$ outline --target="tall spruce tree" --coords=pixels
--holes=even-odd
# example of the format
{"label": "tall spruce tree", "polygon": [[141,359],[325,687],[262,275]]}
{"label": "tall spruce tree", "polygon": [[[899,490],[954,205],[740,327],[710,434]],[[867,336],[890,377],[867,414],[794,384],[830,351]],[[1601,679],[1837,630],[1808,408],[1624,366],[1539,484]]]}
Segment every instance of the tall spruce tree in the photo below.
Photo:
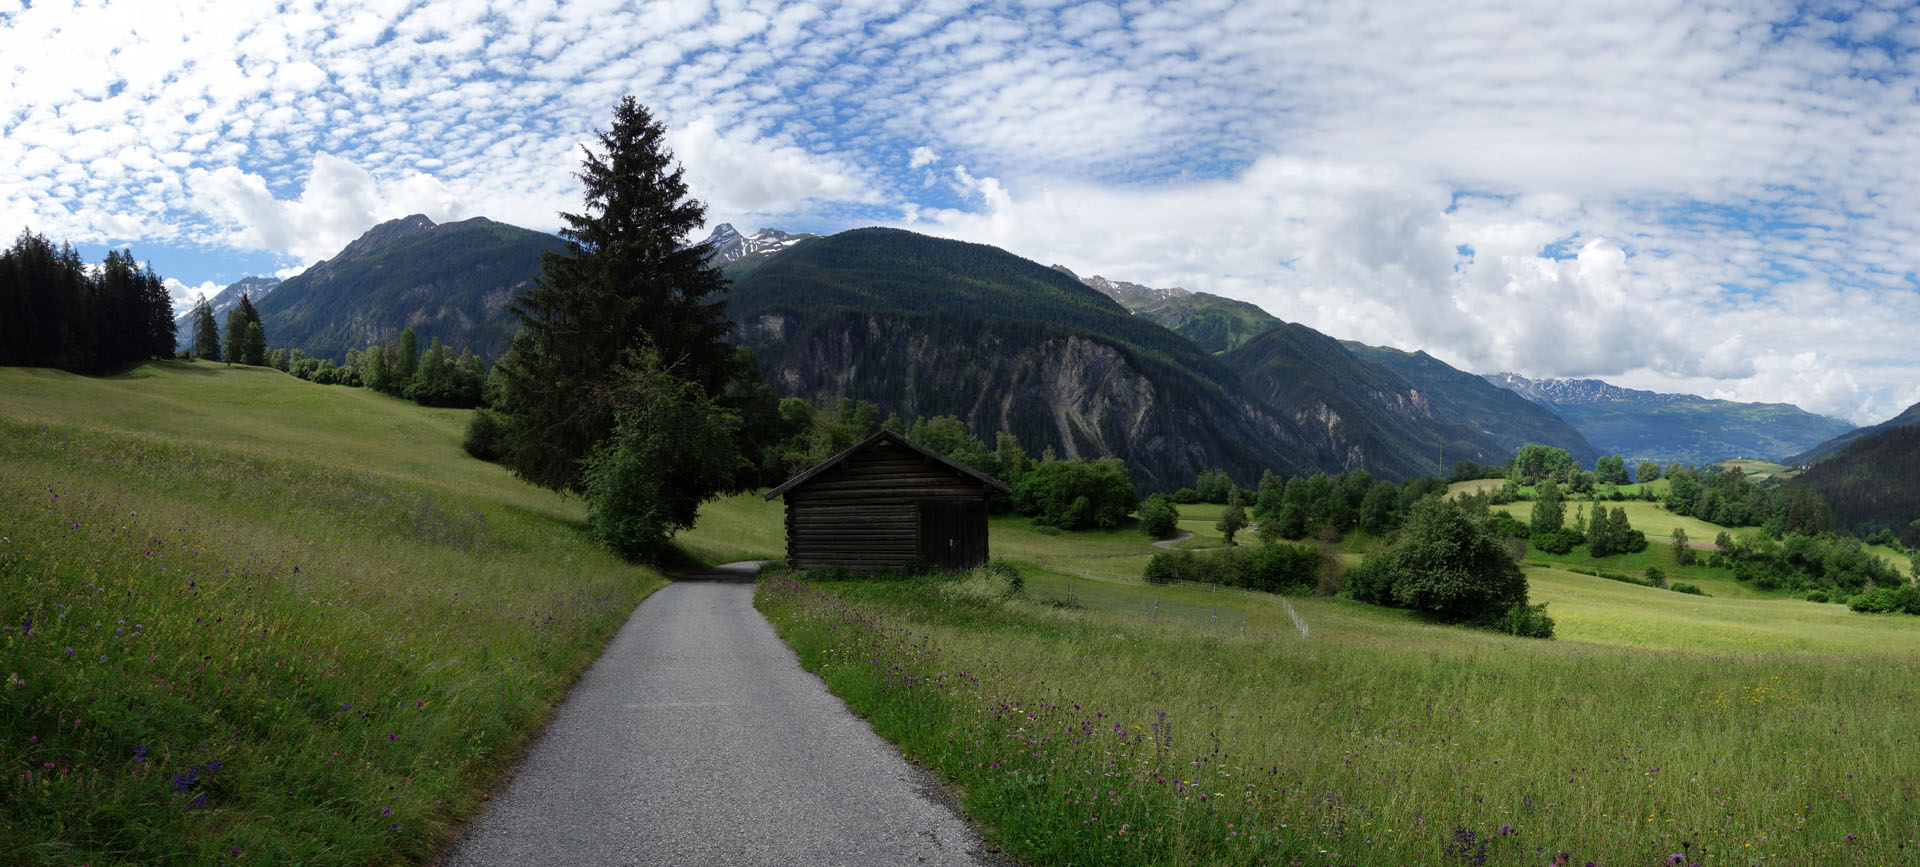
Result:
{"label": "tall spruce tree", "polygon": [[258,313],[251,303],[249,295],[243,292],[240,302],[228,312],[223,349],[225,361],[229,363],[258,364],[262,361],[249,360],[248,349],[248,325],[258,322]]}
{"label": "tall spruce tree", "polygon": [[566,251],[546,254],[538,283],[510,304],[527,337],[499,366],[515,416],[504,462],[524,479],[552,489],[584,490],[583,459],[614,432],[625,377],[617,373],[633,353],[650,348],[662,369],[700,386],[706,395],[718,395],[732,369],[730,348],[721,340],[731,327],[724,314],[724,280],[708,263],[710,248],[686,241],[704,222],[704,205],[691,197],[665,140],[666,130],[630,95],[617,106],[611,128],[598,134],[599,153],[588,147],[578,176],[585,189],[585,206],[580,214],[563,214]]}
{"label": "tall spruce tree", "polygon": [[193,352],[194,356],[203,360],[218,361],[222,360],[221,347],[217,324],[210,304],[203,295],[193,310],[195,333]]}

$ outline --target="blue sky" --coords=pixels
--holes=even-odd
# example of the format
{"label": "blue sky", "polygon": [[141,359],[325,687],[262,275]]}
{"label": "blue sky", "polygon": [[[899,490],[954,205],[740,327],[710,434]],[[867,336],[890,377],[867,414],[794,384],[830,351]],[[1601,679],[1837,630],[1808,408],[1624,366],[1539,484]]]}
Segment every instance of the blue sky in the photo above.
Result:
{"label": "blue sky", "polygon": [[1231,295],[1339,337],[1426,350],[1466,370],[1604,378],[1623,385],[1797,405],[1866,423],[1919,401],[1920,193],[1920,19],[1906,4],[1417,2],[967,3],[657,2],[65,2],[0,0],[0,232],[31,228],[98,254],[112,244],[151,261],[183,300],[252,273],[296,274],[380,221],[419,212],[441,221],[483,216],[547,231],[578,202],[579,147],[630,92],[663,120],[711,223],[820,232],[880,224],[992,244],[1087,275]]}

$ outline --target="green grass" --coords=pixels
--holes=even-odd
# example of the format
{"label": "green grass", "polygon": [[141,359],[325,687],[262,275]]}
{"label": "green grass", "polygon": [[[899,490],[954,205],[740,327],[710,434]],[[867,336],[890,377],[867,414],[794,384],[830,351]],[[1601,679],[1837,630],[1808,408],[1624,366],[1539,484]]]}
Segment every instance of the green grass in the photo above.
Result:
{"label": "green grass", "polygon": [[1193,587],[1149,587],[1115,569],[1137,543],[1118,535],[1030,537],[1020,524],[995,522],[993,553],[1016,560],[1026,590],[1009,596],[1005,579],[983,572],[952,578],[763,585],[760,604],[809,668],[908,754],[942,773],[995,842],[1036,863],[1471,863],[1445,854],[1466,832],[1487,843],[1488,863],[1548,864],[1561,852],[1603,864],[1654,864],[1677,852],[1703,864],[1903,864],[1920,840],[1920,756],[1908,743],[1920,701],[1920,631],[1910,617],[1858,615],[1837,605],[1732,596],[1733,581],[1697,581],[1717,596],[1696,597],[1538,566],[1527,568],[1533,596],[1559,621],[1556,641],[1526,640],[1424,622],[1409,613],[1319,597],[1287,600],[1311,628],[1304,638],[1277,597]]}
{"label": "green grass", "polygon": [[236,857],[263,863],[352,864],[413,862],[434,854],[640,599],[663,583],[659,573],[626,565],[592,546],[580,531],[581,503],[531,488],[459,450],[466,412],[424,409],[363,390],[313,385],[268,369],[168,362],[97,380],[41,370],[0,370],[0,605],[0,667],[11,673],[0,706],[0,863],[206,863]]}

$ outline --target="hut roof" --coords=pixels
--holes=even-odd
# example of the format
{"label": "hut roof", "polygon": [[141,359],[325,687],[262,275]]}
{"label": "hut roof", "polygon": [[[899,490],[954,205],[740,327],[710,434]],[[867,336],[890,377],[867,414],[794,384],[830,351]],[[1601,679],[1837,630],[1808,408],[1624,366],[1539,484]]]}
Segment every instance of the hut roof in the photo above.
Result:
{"label": "hut roof", "polygon": [[878,433],[807,470],[768,492],[764,498],[771,500],[825,472],[836,467],[855,454],[867,449],[884,440],[890,440],[958,473],[976,480],[992,489],[1010,493],[1011,489],[1005,482],[960,463],[891,431],[883,430]]}

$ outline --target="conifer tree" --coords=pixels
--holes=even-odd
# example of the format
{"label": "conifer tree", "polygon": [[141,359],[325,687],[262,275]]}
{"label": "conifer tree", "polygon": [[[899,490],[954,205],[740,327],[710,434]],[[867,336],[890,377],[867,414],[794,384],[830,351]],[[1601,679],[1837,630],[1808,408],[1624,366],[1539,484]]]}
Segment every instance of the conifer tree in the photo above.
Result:
{"label": "conifer tree", "polygon": [[409,327],[404,329],[400,336],[398,360],[396,374],[402,382],[402,389],[408,387],[418,371],[420,355],[415,332]]}
{"label": "conifer tree", "polygon": [[228,314],[223,345],[224,359],[228,364],[237,363],[251,363],[247,360],[246,349],[248,334],[247,326],[258,319],[257,310],[251,305],[249,294],[243,293],[240,301]]}
{"label": "conifer tree", "polygon": [[195,357],[203,360],[216,361],[222,360],[218,327],[210,304],[203,295],[193,309],[193,318],[195,330],[195,340],[192,352]]}
{"label": "conifer tree", "polygon": [[585,206],[580,214],[563,214],[566,251],[545,256],[539,282],[510,305],[528,338],[499,366],[516,415],[504,462],[524,479],[558,490],[583,490],[582,459],[614,432],[621,391],[616,373],[634,352],[650,347],[661,369],[699,385],[706,395],[718,395],[732,371],[732,350],[721,340],[732,325],[724,318],[724,278],[708,263],[710,248],[686,241],[704,222],[704,205],[691,197],[665,140],[666,129],[629,95],[617,106],[611,128],[598,134],[599,150],[588,149],[578,176],[585,188]]}

